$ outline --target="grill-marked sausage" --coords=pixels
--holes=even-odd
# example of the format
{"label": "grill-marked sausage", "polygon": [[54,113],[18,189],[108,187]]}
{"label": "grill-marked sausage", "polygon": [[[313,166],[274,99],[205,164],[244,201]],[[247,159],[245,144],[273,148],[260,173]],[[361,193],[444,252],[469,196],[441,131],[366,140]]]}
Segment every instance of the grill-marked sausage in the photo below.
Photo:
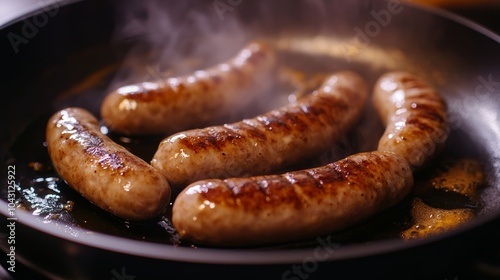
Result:
{"label": "grill-marked sausage", "polygon": [[367,84],[358,74],[346,71],[336,73],[326,78],[324,82],[317,90],[293,103],[253,118],[230,124],[186,131],[172,135],[163,140],[150,163],[163,173],[174,188],[183,188],[194,181],[210,178],[224,178],[270,174],[304,161],[317,157],[327,149],[343,138],[359,119],[361,115],[368,96]]}
{"label": "grill-marked sausage", "polygon": [[197,71],[190,75],[172,78],[156,82],[143,82],[121,87],[107,95],[101,107],[102,120],[111,131],[128,135],[169,134],[188,129],[205,126],[210,123],[218,121],[227,115],[238,111],[247,106],[250,100],[255,100],[269,87],[276,60],[275,54],[271,47],[261,42],[255,42],[250,44],[242,50],[231,60],[203,71]]}
{"label": "grill-marked sausage", "polygon": [[439,153],[447,139],[450,130],[447,118],[447,106],[437,91],[420,78],[412,74],[404,72],[392,72],[384,75],[377,81],[373,96],[373,102],[384,124],[386,124],[386,129],[378,144],[378,150],[394,152],[404,157],[416,171],[423,168]]}
{"label": "grill-marked sausage", "polygon": [[408,194],[413,184],[413,177],[408,163],[401,156],[388,152],[376,151],[356,154],[321,167],[275,175],[239,178],[203,180],[192,184],[179,194],[174,203],[172,222],[179,233],[185,238],[201,244],[224,246],[244,246],[283,242],[316,237],[349,227],[397,203]]}
{"label": "grill-marked sausage", "polygon": [[100,125],[97,119],[88,111],[78,108],[68,108],[55,113],[48,122],[46,133],[47,148],[54,167],[61,177],[74,189],[91,202],[114,215],[131,220],[144,220],[156,217],[164,213],[169,202],[171,193],[169,184],[164,176],[143,160],[132,154],[123,147],[117,144],[100,132]]}

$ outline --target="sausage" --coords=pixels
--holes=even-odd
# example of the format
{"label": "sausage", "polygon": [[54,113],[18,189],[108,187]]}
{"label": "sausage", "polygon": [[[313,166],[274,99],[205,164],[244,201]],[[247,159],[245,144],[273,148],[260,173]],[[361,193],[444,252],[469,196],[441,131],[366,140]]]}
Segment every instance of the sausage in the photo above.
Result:
{"label": "sausage", "polygon": [[54,167],[58,173],[70,186],[84,197],[101,208],[119,217],[130,220],[147,220],[163,214],[170,200],[170,187],[165,177],[143,160],[132,154],[123,147],[117,144],[100,132],[100,125],[97,119],[89,112],[80,108],[67,108],[56,113],[49,119],[46,131],[47,148]]}
{"label": "sausage", "polygon": [[447,107],[444,101],[435,89],[413,74],[405,72],[391,72],[380,77],[375,86],[373,96],[373,103],[382,121],[387,126],[379,141],[377,149],[381,151],[391,151],[404,157],[410,164],[414,170],[419,170],[428,165],[431,161],[442,149],[448,137],[449,131],[449,125],[447,117]]}
{"label": "sausage", "polygon": [[238,246],[259,245],[311,238],[341,230],[365,219],[374,214],[394,205],[408,194],[413,184],[413,176],[407,161],[399,155],[388,152],[375,151],[356,154],[324,166],[281,174],[240,178],[201,180],[190,185],[178,195],[174,203],[172,221],[174,226],[182,237],[200,244],[224,246]]}
{"label": "sausage", "polygon": [[253,42],[240,51],[234,58],[227,62],[214,66],[203,71],[197,71],[190,75],[171,78],[156,82],[143,82],[121,87],[107,95],[101,106],[101,114],[104,124],[113,132],[129,135],[167,135],[184,130],[205,126],[224,118],[248,106],[251,100],[255,100],[271,85],[270,80],[276,61],[276,56],[271,47],[262,42]]}
{"label": "sausage", "polygon": [[161,142],[150,164],[161,171],[167,178],[173,188],[183,188],[194,181],[210,178],[223,178],[269,174],[277,172],[298,163],[318,156],[334,143],[343,137],[360,117],[368,96],[366,83],[359,75],[348,71],[335,73],[327,78],[319,89],[293,103],[253,118],[234,123],[186,131],[169,136]]}

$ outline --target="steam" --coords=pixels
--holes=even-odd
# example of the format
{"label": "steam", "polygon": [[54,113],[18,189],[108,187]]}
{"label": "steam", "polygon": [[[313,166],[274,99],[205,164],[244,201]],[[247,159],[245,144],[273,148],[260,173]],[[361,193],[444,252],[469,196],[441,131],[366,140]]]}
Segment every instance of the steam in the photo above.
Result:
{"label": "steam", "polygon": [[116,41],[124,41],[132,45],[122,68],[113,82],[111,88],[127,83],[158,79],[186,74],[224,61],[233,55],[249,40],[249,36],[235,17],[225,16],[222,22],[211,3],[193,6],[191,1],[176,1],[174,6],[173,2],[148,0],[146,1],[131,1],[120,7],[117,13],[117,28],[114,36]]}
{"label": "steam", "polygon": [[[221,63],[233,56],[252,39],[267,39],[285,54],[280,56],[280,62],[291,63],[293,67],[303,67],[303,71],[331,72],[345,70],[355,70],[356,64],[345,60],[341,41],[345,33],[338,37],[332,36],[331,21],[346,17],[360,17],[368,8],[366,2],[346,4],[321,0],[307,0],[300,3],[300,8],[290,5],[273,5],[264,0],[260,3],[247,3],[248,0],[232,1],[181,1],[175,2],[154,0],[127,1],[117,9],[117,26],[114,36],[115,41],[126,42],[130,47],[122,66],[108,88],[108,92],[126,84],[158,80],[183,75]],[[353,128],[353,137],[349,136],[339,145],[334,145],[318,160],[321,164],[336,160],[355,152],[373,150],[381,133],[381,126],[370,104],[366,104],[365,114],[357,127]],[[290,87],[273,90],[261,96],[262,104],[258,105],[256,110],[241,117],[249,117],[283,105],[293,91]],[[318,53],[317,44],[305,51],[285,49],[292,46],[289,42],[297,39],[306,44],[324,39],[329,48],[337,47],[337,53]],[[305,26],[300,26],[302,34],[290,34],[286,26],[295,22],[306,22]],[[325,62],[325,55],[329,56],[332,61]],[[352,26],[344,27],[345,30],[352,31]],[[285,48],[279,44],[286,40]],[[362,65],[361,72],[365,71],[366,67]],[[336,18],[332,17],[332,8]],[[337,40],[340,44],[331,44]],[[374,80],[371,76],[366,80]],[[310,33],[310,37],[303,36]]]}

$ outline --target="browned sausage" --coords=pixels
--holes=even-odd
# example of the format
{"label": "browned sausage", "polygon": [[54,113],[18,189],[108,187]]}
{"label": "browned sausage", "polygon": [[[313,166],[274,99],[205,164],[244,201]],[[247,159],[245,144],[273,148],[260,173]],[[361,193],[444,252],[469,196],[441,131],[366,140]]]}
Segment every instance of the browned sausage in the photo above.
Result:
{"label": "browned sausage", "polygon": [[374,104],[382,120],[386,125],[386,129],[378,144],[378,150],[394,152],[404,157],[416,171],[428,164],[433,157],[439,153],[448,137],[449,131],[449,126],[447,118],[447,109],[444,101],[434,88],[427,84],[420,78],[405,72],[392,72],[384,75],[377,81],[374,92],[373,99]]}
{"label": "browned sausage", "polygon": [[163,140],[152,160],[151,164],[165,175],[173,187],[184,187],[197,180],[209,178],[223,178],[270,174],[299,162],[312,159],[322,153],[345,135],[360,118],[368,96],[366,83],[359,75],[348,71],[336,73],[326,78],[322,86],[317,90],[293,103],[254,118],[235,123],[181,132],[173,135]]}
{"label": "browned sausage", "polygon": [[242,50],[230,61],[215,66],[204,71],[196,71],[191,75],[168,79],[157,82],[144,82],[122,87],[110,93],[105,99],[101,108],[102,120],[111,131],[124,134],[168,134],[197,127],[205,126],[209,123],[220,120],[230,111],[240,110],[249,104],[249,100],[257,99],[262,92],[270,85],[270,77],[275,65],[276,59],[274,51],[267,45],[261,42],[255,42],[250,44]]}
{"label": "browned sausage", "polygon": [[129,220],[143,220],[155,217],[164,213],[170,199],[170,188],[166,178],[147,163],[134,155],[101,133],[98,120],[88,111],[78,108],[69,108],[60,111],[53,115],[48,122],[46,132],[47,148],[54,167],[61,177],[74,189],[94,204],[115,215]]}
{"label": "browned sausage", "polygon": [[201,244],[224,246],[241,246],[282,242],[316,237],[346,228],[367,218],[374,214],[394,205],[409,193],[413,182],[413,177],[408,163],[401,157],[393,153],[376,151],[356,154],[336,162],[321,167],[275,175],[241,178],[203,180],[192,184],[179,194],[173,205],[173,224],[180,234],[185,238]]}

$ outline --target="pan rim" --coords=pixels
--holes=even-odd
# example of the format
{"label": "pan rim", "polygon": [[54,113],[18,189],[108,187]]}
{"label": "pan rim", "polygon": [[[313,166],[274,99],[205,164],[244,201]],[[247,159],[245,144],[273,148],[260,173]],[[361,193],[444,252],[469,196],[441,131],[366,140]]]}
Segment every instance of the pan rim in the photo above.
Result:
{"label": "pan rim", "polygon": [[[92,232],[82,229],[61,230],[66,224],[58,222],[45,223],[38,217],[24,210],[17,210],[16,215],[16,221],[39,232],[70,242],[103,250],[135,256],[168,261],[228,265],[268,265],[300,263],[314,255],[317,248],[324,248],[319,245],[314,247],[298,249],[237,248],[216,248],[200,247],[196,248],[182,247],[152,242],[145,242],[98,232]],[[376,241],[366,244],[341,246],[334,249],[323,262],[339,261],[374,256],[413,248],[434,243],[444,239],[451,238],[478,228],[500,217],[500,212],[493,215],[478,217],[473,221],[456,229],[437,235],[415,240],[391,239]],[[0,200],[0,214],[8,218],[7,207],[6,201]]]}
{"label": "pan rim", "polygon": [[15,11],[10,16],[5,19],[0,20],[0,30],[7,28],[7,27],[23,20],[27,18],[38,14],[42,12],[46,8],[52,5],[57,7],[66,6],[74,3],[84,1],[82,0],[51,0],[47,1],[42,1],[29,5],[21,10]]}
{"label": "pan rim", "polygon": [[[149,258],[173,261],[214,264],[248,264],[252,265],[265,264],[286,264],[300,262],[313,254],[314,248],[287,250],[226,249],[214,248],[188,248],[150,242],[144,242],[97,232],[86,234],[83,229],[80,234],[73,235],[61,230],[53,225],[59,223],[44,223],[35,216],[25,211],[20,210],[15,213],[19,223],[46,234],[72,242],[114,252]],[[484,217],[479,217],[470,223],[459,228],[436,236],[409,242],[399,239],[378,241],[368,246],[347,246],[336,249],[336,253],[330,256],[326,261],[344,260],[361,257],[365,257],[407,249],[439,241],[478,227],[494,220],[500,218],[500,211]],[[500,43],[500,35],[495,33],[473,21],[443,9],[405,2],[405,4],[450,20],[479,33],[495,41]],[[44,6],[39,5],[23,11],[23,14],[0,25],[0,30],[40,11]],[[0,200],[0,214],[7,217],[7,202]],[[60,0],[53,1],[65,6],[82,0]],[[46,3],[47,7],[52,3]]]}
{"label": "pan rim", "polygon": [[417,9],[423,10],[426,12],[445,18],[461,25],[479,33],[499,43],[500,43],[500,34],[494,32],[488,28],[472,20],[460,15],[450,11],[443,9],[445,8],[427,6],[423,4],[414,3],[405,1],[404,5],[410,6]]}

